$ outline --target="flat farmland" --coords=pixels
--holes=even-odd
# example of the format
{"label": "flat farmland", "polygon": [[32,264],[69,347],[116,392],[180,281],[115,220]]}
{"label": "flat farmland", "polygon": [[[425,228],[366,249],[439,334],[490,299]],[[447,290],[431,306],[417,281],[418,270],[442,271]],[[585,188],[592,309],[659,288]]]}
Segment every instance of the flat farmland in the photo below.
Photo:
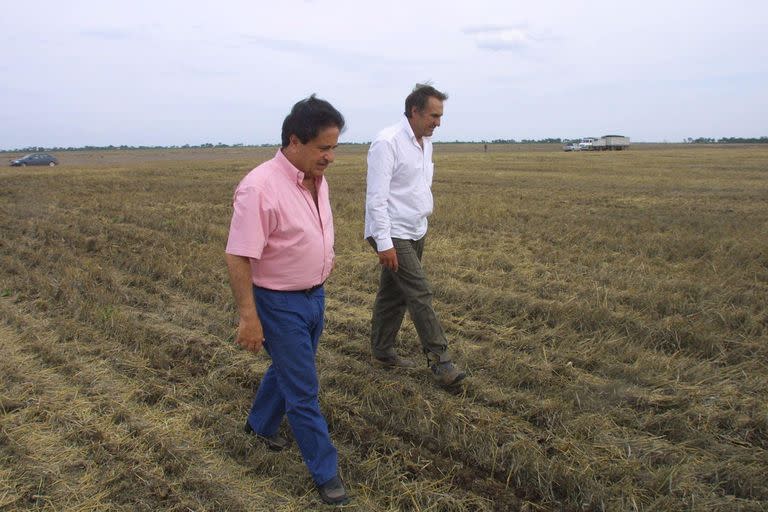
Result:
{"label": "flat farmland", "polygon": [[[469,373],[464,387],[451,394],[434,386],[426,368],[408,374],[371,367],[368,345],[370,311],[378,280],[378,261],[362,239],[366,146],[342,146],[328,174],[335,217],[337,266],[327,285],[326,329],[318,355],[322,404],[353,500],[348,510],[375,511],[651,511],[768,511],[768,146],[637,145],[625,152],[563,153],[556,146],[436,145],[435,205],[424,260],[456,361]],[[269,363],[267,355],[246,353],[233,342],[237,317],[223,259],[234,187],[250,168],[273,155],[275,148],[69,152],[57,154],[63,165],[52,169],[0,167],[0,510],[249,511],[323,510],[295,444],[283,453],[270,453],[240,431],[254,392]],[[413,325],[407,319],[398,342],[401,353],[423,362]]]}

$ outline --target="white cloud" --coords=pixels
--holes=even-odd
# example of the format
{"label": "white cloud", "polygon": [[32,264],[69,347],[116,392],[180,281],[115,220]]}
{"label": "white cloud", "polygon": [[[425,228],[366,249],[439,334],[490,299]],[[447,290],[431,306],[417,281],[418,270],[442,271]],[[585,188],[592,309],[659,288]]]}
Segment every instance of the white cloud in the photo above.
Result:
{"label": "white cloud", "polygon": [[514,50],[519,50],[528,46],[532,43],[533,39],[526,28],[522,26],[500,26],[489,25],[485,26],[468,27],[464,29],[464,33],[471,36],[474,40],[478,48],[497,51]]}
{"label": "white cloud", "polygon": [[80,36],[102,40],[126,40],[135,38],[137,32],[119,29],[88,29],[80,31]]}

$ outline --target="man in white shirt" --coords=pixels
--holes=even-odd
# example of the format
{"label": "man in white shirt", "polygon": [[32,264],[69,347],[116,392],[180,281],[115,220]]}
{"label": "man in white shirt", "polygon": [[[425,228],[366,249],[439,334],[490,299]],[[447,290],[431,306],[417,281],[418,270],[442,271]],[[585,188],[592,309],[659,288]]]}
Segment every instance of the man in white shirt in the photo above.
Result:
{"label": "man in white shirt", "polygon": [[378,255],[382,268],[379,288],[373,308],[371,342],[374,363],[386,367],[415,368],[414,362],[398,355],[395,350],[395,341],[407,308],[414,323],[430,368],[437,383],[445,387],[452,387],[466,376],[453,363],[447,351],[447,340],[432,305],[433,292],[421,266],[421,261],[428,224],[427,218],[432,213],[433,201],[431,190],[434,169],[431,136],[440,123],[443,113],[443,103],[448,96],[430,85],[418,84],[405,100],[405,115],[400,122],[381,131],[369,148],[368,161],[365,224],[365,236]]}

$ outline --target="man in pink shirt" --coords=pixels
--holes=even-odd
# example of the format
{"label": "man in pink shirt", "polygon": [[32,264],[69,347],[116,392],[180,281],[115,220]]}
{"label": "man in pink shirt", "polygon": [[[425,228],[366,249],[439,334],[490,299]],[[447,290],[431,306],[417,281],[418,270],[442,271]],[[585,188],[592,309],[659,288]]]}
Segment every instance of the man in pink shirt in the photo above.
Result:
{"label": "man in pink shirt", "polygon": [[287,416],[290,427],[322,500],[329,504],[345,504],[349,499],[338,473],[337,452],[330,439],[327,424],[318,404],[319,381],[315,364],[315,356],[324,321],[324,283],[334,266],[334,228],[325,171],[333,160],[339,136],[345,125],[344,118],[331,104],[312,95],[296,104],[284,121],[282,129],[282,146],[274,158],[253,169],[239,184],[234,195],[234,208],[226,250],[226,259],[232,288],[240,316],[236,342],[248,350],[258,352],[263,345],[273,361],[262,379],[245,425],[245,431],[255,435],[274,451],[282,450],[288,443],[278,432],[283,416]]}

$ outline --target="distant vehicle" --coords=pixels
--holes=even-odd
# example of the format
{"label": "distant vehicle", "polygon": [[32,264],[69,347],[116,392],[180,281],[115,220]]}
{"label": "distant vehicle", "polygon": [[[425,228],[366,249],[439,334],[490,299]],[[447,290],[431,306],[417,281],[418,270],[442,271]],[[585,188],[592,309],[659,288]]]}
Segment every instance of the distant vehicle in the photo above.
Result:
{"label": "distant vehicle", "polygon": [[16,160],[11,161],[11,166],[22,166],[20,167],[29,166],[48,166],[53,167],[59,163],[55,157],[44,153],[32,153]]}
{"label": "distant vehicle", "polygon": [[627,149],[630,144],[629,137],[618,135],[605,135],[599,138],[593,137],[586,137],[577,142],[566,143],[563,147],[563,151],[589,151],[612,150],[620,150]]}
{"label": "distant vehicle", "polygon": [[622,150],[628,148],[630,144],[629,138],[624,136],[616,135],[605,135],[594,141],[593,141],[591,149],[596,150]]}

